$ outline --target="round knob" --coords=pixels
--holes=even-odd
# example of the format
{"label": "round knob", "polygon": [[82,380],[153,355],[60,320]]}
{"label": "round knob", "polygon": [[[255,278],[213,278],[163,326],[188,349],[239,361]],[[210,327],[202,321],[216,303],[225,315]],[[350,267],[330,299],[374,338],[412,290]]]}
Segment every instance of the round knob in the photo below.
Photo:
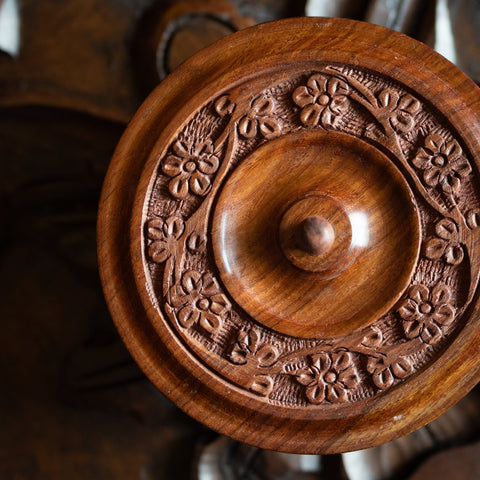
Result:
{"label": "round knob", "polygon": [[305,252],[312,255],[319,255],[328,252],[334,244],[335,236],[335,231],[333,226],[327,219],[320,216],[308,216],[295,228],[295,237],[298,247]]}
{"label": "round knob", "polygon": [[346,20],[301,18],[257,26],[220,41],[184,63],[154,91],[129,126],[117,150],[105,182],[99,216],[99,261],[106,298],[116,323],[132,354],[158,388],[188,413],[218,431],[264,448],[301,453],[334,453],[372,446],[406,433],[432,420],[474,386],[480,375],[479,281],[480,277],[479,212],[480,105],[478,88],[451,64],[424,45],[382,28]]}

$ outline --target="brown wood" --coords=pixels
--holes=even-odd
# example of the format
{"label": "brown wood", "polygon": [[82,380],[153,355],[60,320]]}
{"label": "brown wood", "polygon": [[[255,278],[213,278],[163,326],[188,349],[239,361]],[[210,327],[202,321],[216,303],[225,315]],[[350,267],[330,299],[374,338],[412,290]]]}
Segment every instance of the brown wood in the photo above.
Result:
{"label": "brown wood", "polygon": [[[462,73],[425,45],[386,29],[346,20],[303,18],[262,25],[234,34],[190,59],[159,86],[140,109],[119,144],[104,185],[98,227],[100,269],[107,302],[124,341],[149,378],[182,409],[210,427],[244,442],[282,451],[329,454],[376,445],[406,433],[430,421],[464,395],[479,378],[478,276],[480,192],[476,159],[480,148],[478,88]],[[312,217],[328,222],[334,230],[333,243],[324,253],[311,253],[297,242],[303,220]]]}
{"label": "brown wood", "polygon": [[138,43],[138,58],[143,82],[148,91],[152,89],[164,78],[183,62],[203,48],[236,31],[251,26],[255,23],[253,18],[240,15],[234,3],[223,0],[183,0],[174,2],[167,8],[162,4],[158,4],[156,9],[152,9],[141,30]]}

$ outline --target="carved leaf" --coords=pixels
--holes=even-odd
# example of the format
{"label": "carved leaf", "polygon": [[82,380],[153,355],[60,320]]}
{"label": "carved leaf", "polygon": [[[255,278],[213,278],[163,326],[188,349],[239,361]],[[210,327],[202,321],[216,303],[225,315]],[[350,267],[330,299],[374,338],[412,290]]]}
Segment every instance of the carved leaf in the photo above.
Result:
{"label": "carved leaf", "polygon": [[258,335],[255,329],[251,329],[247,332],[243,331],[239,334],[238,340],[246,346],[251,353],[255,352],[258,340]]}
{"label": "carved leaf", "polygon": [[402,97],[399,102],[398,107],[400,110],[403,110],[413,115],[414,114],[418,111],[420,110],[421,105],[419,101],[410,95],[407,94]]}
{"label": "carved leaf", "polygon": [[238,126],[238,130],[239,134],[246,138],[250,139],[255,137],[257,133],[257,120],[246,115],[239,120]]}
{"label": "carved leaf", "polygon": [[235,104],[231,101],[228,95],[223,95],[217,99],[214,103],[214,108],[218,115],[222,117],[233,112],[235,108]]}
{"label": "carved leaf", "polygon": [[373,381],[376,386],[382,390],[385,390],[392,386],[394,379],[393,375],[389,368],[385,368],[374,373],[372,377]]}
{"label": "carved leaf", "polygon": [[234,347],[232,351],[229,356],[230,360],[235,364],[239,365],[243,365],[247,363],[248,350],[241,345],[237,343]]}
{"label": "carved leaf", "polygon": [[448,243],[439,238],[432,238],[427,242],[425,250],[425,254],[427,258],[434,260],[441,258],[445,252],[446,247]]}
{"label": "carved leaf", "polygon": [[339,381],[345,388],[350,389],[354,388],[358,383],[358,377],[357,372],[355,367],[351,366],[339,373],[338,379]]}
{"label": "carved leaf", "polygon": [[171,216],[164,221],[163,228],[163,232],[166,237],[173,236],[175,239],[179,239],[183,233],[185,227],[184,222],[182,219],[176,216]]}
{"label": "carved leaf", "polygon": [[396,362],[392,363],[392,366],[391,366],[393,374],[398,378],[401,379],[405,378],[412,373],[413,369],[411,362],[407,359],[403,357],[399,357]]}
{"label": "carved leaf", "polygon": [[274,386],[273,380],[270,376],[266,375],[255,375],[252,382],[250,386],[250,390],[256,394],[265,397],[269,395],[273,389],[273,384]]}
{"label": "carved leaf", "polygon": [[252,109],[256,114],[258,116],[264,116],[268,115],[272,113],[274,109],[274,104],[272,99],[261,95],[254,100],[252,104]]}
{"label": "carved leaf", "polygon": [[280,135],[281,131],[281,127],[279,123],[276,119],[270,117],[266,117],[259,120],[259,126],[261,134],[267,139],[271,139],[276,137]]}
{"label": "carved leaf", "polygon": [[279,354],[276,348],[270,345],[265,345],[260,349],[256,355],[259,364],[263,367],[268,367],[273,365],[277,361]]}
{"label": "carved leaf", "polygon": [[185,292],[191,293],[195,291],[200,291],[202,287],[203,282],[201,274],[199,272],[190,270],[183,274],[181,282]]}
{"label": "carved leaf", "polygon": [[380,107],[385,109],[388,111],[393,111],[397,105],[399,98],[399,96],[397,92],[391,89],[385,89],[380,92],[378,99],[378,103]]}
{"label": "carved leaf", "polygon": [[149,221],[147,225],[147,235],[149,239],[154,240],[163,240],[164,238],[163,227],[163,220],[161,219],[156,218]]}
{"label": "carved leaf", "polygon": [[461,263],[462,262],[464,257],[464,253],[462,248],[460,245],[456,244],[457,245],[450,245],[446,248],[445,255],[445,261],[449,264],[453,265],[457,265]]}
{"label": "carved leaf", "polygon": [[149,246],[148,250],[148,254],[152,260],[156,263],[162,263],[168,259],[171,255],[170,251],[166,242],[162,240],[159,240],[154,242]]}
{"label": "carved leaf", "polygon": [[478,210],[472,210],[474,209],[467,211],[466,217],[466,221],[469,228],[473,230],[474,229],[478,228],[480,225],[480,211]]}
{"label": "carved leaf", "polygon": [[447,304],[450,300],[451,296],[451,291],[449,287],[445,285],[440,283],[433,288],[431,293],[431,297],[433,304],[439,305],[443,304]]}
{"label": "carved leaf", "polygon": [[362,343],[362,345],[366,346],[371,348],[379,346],[382,342],[383,340],[383,336],[382,332],[379,328],[374,326],[370,330],[368,334],[364,336]]}
{"label": "carved leaf", "polygon": [[201,234],[202,235],[195,233],[197,232],[192,232],[188,238],[187,241],[187,247],[193,252],[200,252],[205,250],[206,244],[206,239],[205,235]]}
{"label": "carved leaf", "polygon": [[414,124],[414,120],[410,113],[405,112],[398,109],[390,118],[390,123],[393,129],[398,133],[407,133],[413,128]]}
{"label": "carved leaf", "polygon": [[443,239],[448,240],[455,239],[458,233],[458,228],[455,222],[447,218],[444,218],[438,222],[435,229],[438,236]]}

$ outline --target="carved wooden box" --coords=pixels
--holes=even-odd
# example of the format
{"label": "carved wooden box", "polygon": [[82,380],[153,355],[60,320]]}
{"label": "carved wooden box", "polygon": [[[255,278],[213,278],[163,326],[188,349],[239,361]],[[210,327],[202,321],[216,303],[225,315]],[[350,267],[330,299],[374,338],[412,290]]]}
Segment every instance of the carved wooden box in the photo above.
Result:
{"label": "carved wooden box", "polygon": [[479,88],[448,61],[420,43],[386,29],[346,20],[301,18],[261,25],[230,36],[190,59],[159,86],[139,110],[119,144],[105,182],[99,216],[99,259],[106,298],[120,333],[135,358],[154,384],[182,409],[215,430],[263,448],[306,453],[332,453],[363,448],[385,442],[427,423],[464,395],[478,380],[480,342],[478,320],[480,193],[478,169],[480,103]]}

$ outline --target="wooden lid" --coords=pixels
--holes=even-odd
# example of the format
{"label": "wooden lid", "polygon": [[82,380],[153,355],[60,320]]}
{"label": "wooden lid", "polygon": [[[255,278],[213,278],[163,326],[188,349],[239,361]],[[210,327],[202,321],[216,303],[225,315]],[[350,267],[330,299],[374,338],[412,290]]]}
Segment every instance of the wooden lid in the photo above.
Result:
{"label": "wooden lid", "polygon": [[151,94],[129,125],[115,153],[102,193],[98,230],[100,269],[105,295],[117,327],[135,359],[158,388],[188,414],[225,435],[264,448],[300,453],[332,453],[370,447],[393,439],[429,422],[469,391],[479,378],[480,333],[478,319],[480,192],[477,157],[480,151],[480,90],[454,66],[424,45],[387,29],[349,20],[302,18],[255,26],[220,41],[188,60]]}

